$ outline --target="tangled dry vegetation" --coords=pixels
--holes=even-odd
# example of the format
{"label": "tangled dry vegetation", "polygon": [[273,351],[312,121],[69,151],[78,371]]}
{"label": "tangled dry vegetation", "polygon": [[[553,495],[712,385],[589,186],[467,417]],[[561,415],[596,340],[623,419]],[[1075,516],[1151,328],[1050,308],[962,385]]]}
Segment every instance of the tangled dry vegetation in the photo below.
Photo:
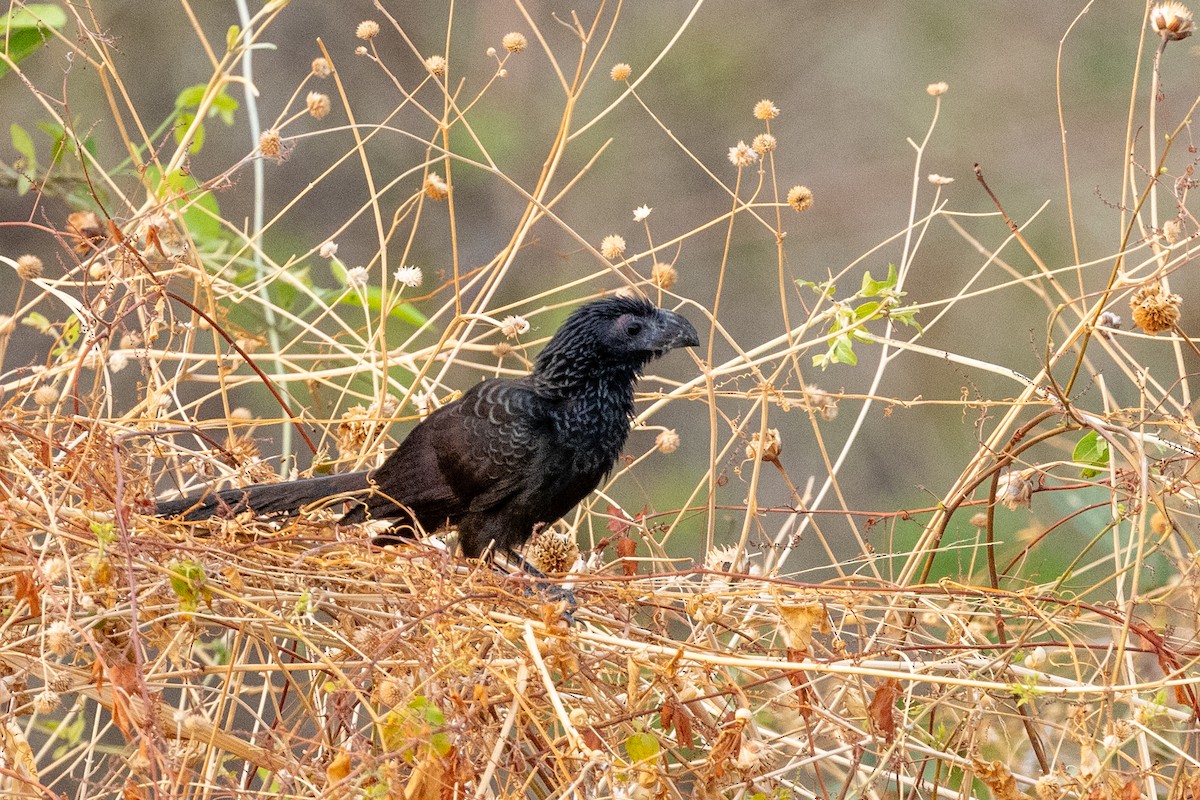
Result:
{"label": "tangled dry vegetation", "polygon": [[[599,121],[573,118],[577,99],[611,77],[631,104],[645,72],[604,61],[620,5],[568,20],[569,44],[549,46],[542,20],[517,3],[529,26],[492,47],[493,75],[455,74],[453,56],[411,51],[408,65],[389,65],[374,48],[380,38],[410,41],[383,5],[357,28],[361,52],[394,83],[395,114],[335,128],[349,141],[343,160],[362,163],[370,197],[302,255],[276,260],[263,235],[307,196],[274,205],[279,215],[219,213],[224,188],[302,147],[334,109],[353,120],[338,67],[350,54],[321,52],[274,123],[263,123],[252,152],[217,176],[191,175],[187,159],[220,114],[243,114],[227,90],[286,4],[268,3],[221,46],[195,27],[215,70],[154,134],[121,84],[121,65],[83,4],[43,35],[106,78],[96,86],[110,106],[135,169],[102,162],[52,93],[37,95],[64,148],[59,160],[10,168],[16,188],[73,213],[28,227],[61,246],[54,255],[0,256],[22,281],[2,335],[28,325],[45,337],[35,366],[5,356],[1,428],[0,780],[8,797],[763,797],[1187,798],[1199,796],[1194,468],[1198,449],[1186,363],[1197,353],[1170,278],[1194,256],[1197,225],[1186,205],[1194,162],[1175,143],[1191,119],[1180,118],[1163,147],[1149,102],[1150,137],[1137,141],[1119,209],[1124,234],[1117,255],[1051,270],[1014,223],[1011,241],[989,252],[946,206],[940,176],[917,180],[900,262],[874,278],[858,259],[828,281],[791,285],[782,235],[815,201],[808,188],[775,178],[779,109],[768,100],[753,107],[758,132],[706,170],[729,213],[642,249],[616,235],[588,243],[554,209],[582,174],[560,174],[572,135]],[[336,527],[327,512],[288,522],[179,523],[150,516],[155,494],[213,483],[273,480],[276,468],[257,443],[272,422],[287,456],[310,449],[320,470],[369,464],[405,423],[485,374],[520,374],[558,313],[601,290],[643,291],[684,311],[713,336],[684,380],[647,377],[633,453],[598,496],[560,525],[562,539],[584,543],[573,572],[552,579],[573,588],[578,607],[569,611],[544,584],[452,558],[433,544],[372,548],[366,530]],[[881,381],[896,358],[932,358],[1008,381],[1012,393],[943,401],[993,413],[979,420],[979,450],[930,508],[867,512],[836,480],[873,406],[920,402],[879,395]],[[782,331],[747,344],[722,326],[728,250],[705,302],[672,293],[678,276],[669,254],[703,230],[739,224],[766,234],[777,247]],[[566,96],[560,130],[534,186],[517,186],[476,138],[470,110],[533,47],[544,48]],[[430,217],[455,219],[455,176],[470,170],[508,185],[527,207],[491,263],[465,268],[450,254],[443,275],[403,265]],[[1031,379],[972,354],[925,347],[921,338],[946,315],[979,308],[1015,286],[1047,306],[1045,369]],[[681,405],[708,425],[709,458],[677,507],[644,515],[623,510],[617,500],[681,445],[659,416]],[[598,265],[591,274],[564,275],[513,306],[494,301],[535,223],[563,230]],[[929,226],[949,225],[982,254],[978,276],[947,297],[912,305],[904,286]],[[1185,8],[1168,2],[1146,9],[1154,99],[1164,50],[1191,30]],[[1036,495],[1079,497],[1058,521],[1022,534],[1010,564],[995,545]],[[381,186],[366,143],[387,133],[423,143],[425,159]],[[1025,569],[1078,517],[1095,538],[1050,579]],[[373,221],[379,248],[363,268],[338,261],[338,233],[359,218]],[[816,436],[826,471],[794,483],[783,447],[789,436]],[[821,366],[851,365],[871,353],[862,392],[830,392],[811,385]],[[793,555],[803,535],[825,547],[835,577],[809,581]],[[921,535],[894,554],[877,551],[872,532],[919,519]],[[239,399],[256,386],[278,411],[276,420],[250,420]],[[790,487],[788,508],[760,508],[759,486],[770,478]],[[309,264],[326,262],[339,287],[322,287],[307,276]],[[953,550],[963,568],[954,576],[935,569],[935,555]],[[858,422],[836,438],[822,432],[839,410]],[[473,141],[472,156],[450,151],[450,129]],[[1177,375],[1139,361],[1167,350]],[[1099,386],[1077,398],[1079,376],[1104,374]],[[717,509],[735,520],[732,537],[716,531]],[[947,86],[929,86],[934,122]],[[915,150],[917,177],[934,123]],[[1115,318],[1128,306],[1140,333]],[[979,289],[985,268],[1005,278]],[[1030,274],[1010,265],[1023,248]],[[863,287],[835,297],[833,282]]]}

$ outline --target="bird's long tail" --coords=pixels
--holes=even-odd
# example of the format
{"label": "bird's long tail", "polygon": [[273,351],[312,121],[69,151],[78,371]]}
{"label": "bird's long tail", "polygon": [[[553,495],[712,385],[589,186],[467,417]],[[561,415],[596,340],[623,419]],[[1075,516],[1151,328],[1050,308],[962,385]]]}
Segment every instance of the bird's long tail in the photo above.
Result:
{"label": "bird's long tail", "polygon": [[156,514],[163,517],[179,516],[187,520],[197,520],[217,516],[230,516],[246,511],[252,511],[256,516],[295,515],[304,507],[326,500],[342,500],[353,501],[355,495],[364,495],[370,487],[369,471],[362,471],[268,484],[261,484],[215,492],[211,491],[157,503]]}

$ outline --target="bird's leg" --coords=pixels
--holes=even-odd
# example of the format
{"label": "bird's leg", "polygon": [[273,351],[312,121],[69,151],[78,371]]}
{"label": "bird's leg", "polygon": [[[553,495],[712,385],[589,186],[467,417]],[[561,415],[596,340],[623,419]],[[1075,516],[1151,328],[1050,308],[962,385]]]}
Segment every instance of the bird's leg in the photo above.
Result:
{"label": "bird's leg", "polygon": [[574,611],[579,606],[573,591],[568,585],[555,581],[528,561],[524,556],[514,551],[510,551],[507,558],[515,563],[519,569],[532,579],[531,594],[534,589],[552,602],[564,604],[563,618],[570,624],[574,624]]}

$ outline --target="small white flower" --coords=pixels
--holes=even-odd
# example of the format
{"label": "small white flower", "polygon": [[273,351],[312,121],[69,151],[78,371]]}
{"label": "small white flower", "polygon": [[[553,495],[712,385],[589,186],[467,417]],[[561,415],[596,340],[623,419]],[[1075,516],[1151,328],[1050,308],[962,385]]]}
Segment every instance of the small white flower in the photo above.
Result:
{"label": "small white flower", "polygon": [[353,288],[360,288],[365,287],[369,279],[369,272],[367,268],[362,266],[358,266],[346,270],[346,279],[347,285]]}
{"label": "small white flower", "polygon": [[331,240],[329,240],[322,244],[319,250],[319,255],[323,258],[329,259],[335,257],[338,250],[338,244]]}
{"label": "small white flower", "polygon": [[653,209],[645,204],[635,209],[633,213],[634,221],[637,222],[642,222],[649,216]]}
{"label": "small white flower", "polygon": [[749,146],[743,141],[739,141],[736,146],[729,148],[729,159],[735,166],[744,167],[752,165],[758,158],[758,154]]}
{"label": "small white flower", "polygon": [[928,176],[928,181],[932,184],[941,186],[942,185],[947,185],[953,182],[955,178],[943,176],[935,173]]}
{"label": "small white flower", "polygon": [[394,273],[394,279],[399,283],[408,287],[417,287],[423,282],[423,274],[421,268],[414,266],[400,266]]}
{"label": "small white flower", "polygon": [[526,333],[530,328],[529,322],[522,317],[515,315],[511,315],[504,318],[500,324],[500,329],[508,339],[515,338],[520,335]]}

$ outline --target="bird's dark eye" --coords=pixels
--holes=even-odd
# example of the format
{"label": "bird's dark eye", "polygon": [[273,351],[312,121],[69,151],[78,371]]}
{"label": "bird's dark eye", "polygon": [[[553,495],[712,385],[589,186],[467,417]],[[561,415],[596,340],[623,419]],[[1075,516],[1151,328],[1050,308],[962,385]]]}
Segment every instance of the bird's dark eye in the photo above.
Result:
{"label": "bird's dark eye", "polygon": [[641,323],[636,321],[632,321],[626,324],[626,334],[632,337],[640,334],[642,327]]}

